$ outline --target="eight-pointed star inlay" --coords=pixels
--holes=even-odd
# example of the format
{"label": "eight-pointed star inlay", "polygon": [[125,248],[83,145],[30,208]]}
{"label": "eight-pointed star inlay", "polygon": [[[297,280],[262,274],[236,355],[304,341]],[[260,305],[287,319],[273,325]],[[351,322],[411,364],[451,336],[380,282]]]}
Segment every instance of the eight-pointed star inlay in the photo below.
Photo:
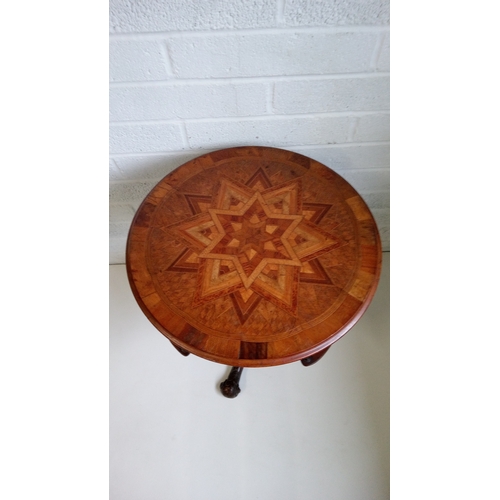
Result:
{"label": "eight-pointed star inlay", "polygon": [[293,315],[297,315],[297,296],[299,279],[313,283],[332,284],[317,258],[341,245],[341,238],[323,230],[316,224],[331,207],[319,204],[302,204],[301,183],[299,179],[286,182],[274,187],[260,169],[246,185],[222,177],[211,199],[186,194],[188,204],[196,215],[168,227],[176,236],[181,237],[188,245],[169,267],[167,271],[198,272],[198,283],[193,301],[193,308],[229,294],[241,323],[245,322],[261,300],[265,299]]}
{"label": "eight-pointed star inlay", "polygon": [[270,211],[260,193],[256,192],[239,211],[230,210],[208,209],[218,232],[217,237],[199,254],[200,258],[228,260],[232,261],[238,273],[245,288],[249,289],[265,267],[271,264],[301,267],[301,262],[288,239],[303,219],[302,215],[290,215],[274,214]]}

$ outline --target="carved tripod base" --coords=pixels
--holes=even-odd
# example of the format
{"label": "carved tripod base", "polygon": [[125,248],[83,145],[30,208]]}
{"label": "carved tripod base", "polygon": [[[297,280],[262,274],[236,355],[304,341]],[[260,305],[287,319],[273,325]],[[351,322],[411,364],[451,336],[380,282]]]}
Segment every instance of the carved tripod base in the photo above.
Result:
{"label": "carved tripod base", "polygon": [[221,394],[228,398],[235,398],[241,391],[239,386],[239,382],[241,375],[243,371],[243,367],[232,367],[229,375],[227,379],[220,384]]}
{"label": "carved tripod base", "polygon": [[[231,399],[237,397],[241,391],[239,384],[240,379],[243,371],[243,367],[232,367],[228,378],[220,384],[220,389],[223,396]],[[315,354],[302,359],[301,362],[306,367],[313,365],[324,356],[330,347],[330,346],[325,349]],[[172,344],[176,349],[179,352],[184,356],[187,356],[191,353],[172,342]]]}
{"label": "carved tripod base", "polygon": [[[237,397],[241,390],[239,386],[239,382],[241,375],[243,371],[243,367],[232,367],[230,373],[228,377],[225,381],[220,384],[221,393],[228,398],[233,398]],[[329,348],[329,347],[313,355],[307,357],[301,360],[302,365],[307,367],[313,365],[318,361],[325,355]]]}

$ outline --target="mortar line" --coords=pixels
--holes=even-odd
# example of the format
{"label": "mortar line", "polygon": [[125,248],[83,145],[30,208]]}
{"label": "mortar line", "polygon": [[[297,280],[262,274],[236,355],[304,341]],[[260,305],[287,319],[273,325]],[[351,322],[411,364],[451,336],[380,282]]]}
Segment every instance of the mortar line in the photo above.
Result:
{"label": "mortar line", "polygon": [[351,123],[349,124],[348,141],[352,142],[354,138],[357,131],[358,126],[360,118],[357,116],[352,116]]}
{"label": "mortar line", "polygon": [[273,103],[274,93],[274,89],[275,85],[274,82],[271,82],[266,85],[266,110],[268,114],[272,115],[276,112],[275,111]]}
{"label": "mortar line", "polygon": [[285,25],[284,16],[285,4],[286,0],[277,0],[276,19],[276,25],[279,27],[284,27]]}
{"label": "mortar line", "polygon": [[118,163],[114,158],[110,156],[110,160],[113,164],[115,168],[119,175],[123,177],[123,172],[119,165],[119,161]]}
{"label": "mortar line", "polygon": [[189,143],[187,130],[185,121],[182,121],[180,125],[181,137],[185,148],[188,149],[190,148],[190,144]]}
{"label": "mortar line", "polygon": [[377,38],[372,54],[370,61],[370,67],[372,71],[376,71],[377,69],[378,63],[382,48],[385,37],[385,33],[380,33]]}
{"label": "mortar line", "polygon": [[243,122],[258,121],[275,120],[277,121],[289,119],[318,118],[353,117],[358,117],[372,115],[385,114],[389,115],[390,111],[386,109],[381,110],[365,111],[340,111],[336,112],[312,113],[274,114],[223,117],[203,118],[186,118],[180,119],[176,118],[168,119],[138,120],[127,120],[109,121],[109,125],[116,126],[128,126],[165,125],[187,123],[212,123]]}
{"label": "mortar line", "polygon": [[299,81],[303,80],[312,81],[316,81],[334,79],[362,79],[390,77],[390,72],[365,72],[361,73],[348,73],[326,74],[283,75],[232,77],[222,77],[178,78],[171,80],[137,81],[109,82],[109,88],[136,87],[152,87],[184,85],[217,85],[255,83],[264,83],[286,81]]}
{"label": "mortar line", "polygon": [[360,25],[354,25],[350,26],[290,26],[263,28],[253,28],[205,30],[170,30],[154,32],[126,33],[109,33],[110,39],[121,40],[142,40],[161,39],[167,37],[179,38],[180,37],[201,37],[208,36],[247,35],[288,34],[292,32],[298,34],[315,32],[320,34],[329,33],[376,33],[389,31],[389,25],[372,26]]}
{"label": "mortar line", "polygon": [[166,72],[169,77],[174,78],[175,74],[173,68],[172,61],[170,55],[168,44],[168,40],[163,40],[163,41],[160,45],[162,54],[164,59],[164,63]]}

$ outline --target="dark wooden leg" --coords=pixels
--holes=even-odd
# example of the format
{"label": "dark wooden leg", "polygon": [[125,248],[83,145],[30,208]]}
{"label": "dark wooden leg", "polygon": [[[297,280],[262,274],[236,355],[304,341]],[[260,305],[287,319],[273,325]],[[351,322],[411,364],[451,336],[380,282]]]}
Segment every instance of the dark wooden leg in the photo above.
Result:
{"label": "dark wooden leg", "polygon": [[325,349],[313,355],[307,357],[301,360],[302,365],[307,367],[312,365],[321,359],[326,353],[331,346],[330,346]]}
{"label": "dark wooden leg", "polygon": [[239,394],[241,390],[238,384],[241,377],[243,371],[243,367],[232,367],[232,368],[228,377],[225,381],[220,384],[221,393],[228,398],[235,398]]}
{"label": "dark wooden leg", "polygon": [[178,352],[179,352],[184,356],[188,356],[190,354],[189,351],[188,351],[184,349],[179,346],[178,346],[172,342],[171,342],[172,344]]}

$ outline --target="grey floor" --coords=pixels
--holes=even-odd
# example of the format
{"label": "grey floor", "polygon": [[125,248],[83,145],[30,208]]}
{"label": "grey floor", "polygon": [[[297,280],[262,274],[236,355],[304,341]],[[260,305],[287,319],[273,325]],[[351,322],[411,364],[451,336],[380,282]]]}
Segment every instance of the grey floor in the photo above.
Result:
{"label": "grey floor", "polygon": [[382,277],[373,302],[356,326],[329,350],[319,363],[307,368],[298,363],[276,367],[245,370],[240,385],[243,392],[232,401],[219,395],[218,384],[227,376],[228,368],[191,355],[184,359],[145,318],[130,293],[124,265],[110,266],[110,500],[117,500],[256,500],[300,499],[331,500],[385,500],[389,497],[389,254],[384,252]]}

